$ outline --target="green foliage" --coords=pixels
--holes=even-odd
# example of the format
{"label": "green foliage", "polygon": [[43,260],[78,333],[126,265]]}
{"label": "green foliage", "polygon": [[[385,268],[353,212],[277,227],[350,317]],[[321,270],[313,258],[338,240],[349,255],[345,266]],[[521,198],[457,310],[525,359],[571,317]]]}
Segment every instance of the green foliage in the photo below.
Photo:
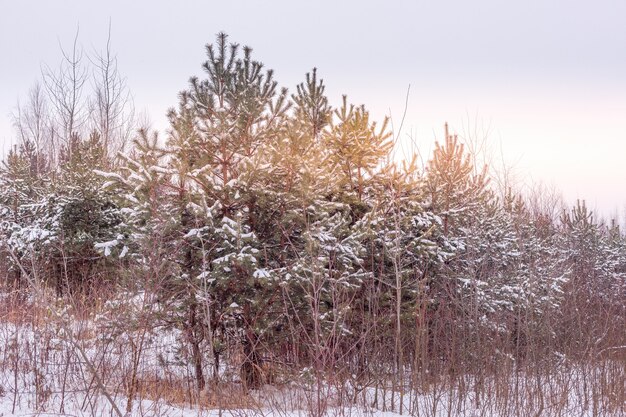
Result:
{"label": "green foliage", "polygon": [[341,190],[346,186],[348,191],[356,193],[359,200],[363,199],[368,183],[375,174],[375,170],[385,157],[389,155],[393,143],[390,139],[391,133],[386,131],[388,121],[386,117],[378,131],[376,122],[370,122],[369,113],[364,106],[356,107],[352,104],[348,105],[346,96],[343,96],[342,106],[334,112],[335,119],[331,123],[330,129],[324,137],[325,145],[328,151],[330,169],[335,171],[340,177],[338,184]]}
{"label": "green foliage", "polygon": [[[487,169],[478,167],[459,138],[446,132],[425,169],[418,168],[417,157],[402,162],[391,159],[394,144],[385,119],[379,126],[363,106],[353,106],[344,95],[339,107],[333,109],[315,68],[290,96],[252,55],[252,49],[227,42],[226,34],[219,34],[215,44],[208,45],[204,79],[192,78],[175,109],[168,111],[170,128],[163,144],[156,133],[139,130],[128,152],[111,161],[97,132],[85,137],[73,133],[51,168],[46,157],[28,141],[10,151],[0,172],[0,226],[2,259],[15,280],[20,281],[20,263],[57,289],[58,295],[110,283],[143,301],[149,292],[156,306],[123,315],[131,330],[139,326],[134,317],[149,311],[155,325],[179,328],[189,346],[198,389],[204,387],[206,363],[212,363],[214,378],[219,378],[220,362],[228,346],[238,345],[243,353],[241,381],[252,387],[260,385],[262,360],[276,351],[302,352],[303,362],[317,370],[330,358],[358,356],[359,375],[367,373],[368,338],[380,328],[393,327],[397,338],[394,366],[398,366],[402,345],[414,345],[442,356],[449,349],[469,350],[473,337],[461,340],[461,347],[434,346],[434,329],[450,338],[484,329],[486,340],[520,339],[521,328],[536,329],[568,302],[565,294],[581,282],[607,306],[621,292],[626,271],[626,241],[616,224],[598,224],[584,202],[564,213],[559,224],[542,210],[530,209],[525,199],[509,190],[501,200],[490,187]],[[389,334],[380,333],[371,345],[389,343]],[[118,314],[113,302],[110,314]]]}

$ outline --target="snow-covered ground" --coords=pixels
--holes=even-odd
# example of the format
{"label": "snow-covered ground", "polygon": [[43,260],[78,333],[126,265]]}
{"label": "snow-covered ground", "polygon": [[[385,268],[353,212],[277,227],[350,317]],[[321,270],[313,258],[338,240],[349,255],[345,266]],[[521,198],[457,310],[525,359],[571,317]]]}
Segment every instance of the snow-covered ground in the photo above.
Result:
{"label": "snow-covered ground", "polygon": [[[220,376],[227,382],[220,392],[207,391],[194,394],[212,401],[199,401],[184,394],[195,391],[186,384],[193,380],[193,370],[186,354],[181,332],[161,328],[144,334],[126,333],[106,333],[106,317],[84,320],[73,318],[61,326],[58,319],[43,315],[18,324],[14,321],[0,321],[0,416],[108,416],[147,417],[174,416],[291,417],[302,416],[391,417],[401,415],[432,417],[455,416],[481,417],[538,416],[571,417],[624,416],[624,409],[611,409],[612,384],[623,384],[623,364],[615,363],[617,379],[606,380],[607,373],[591,370],[572,372],[572,368],[564,368],[563,374],[527,375],[513,373],[508,381],[481,381],[477,391],[477,381],[468,376],[462,385],[451,386],[445,382],[415,391],[406,389],[402,395],[389,384],[370,385],[366,388],[347,385],[318,384],[303,375],[279,386],[268,385],[259,390],[244,394],[237,380],[236,365],[225,363],[220,369]],[[128,382],[134,368],[135,363],[138,378],[143,381],[155,381],[151,391],[137,391],[129,414],[125,413],[128,407]],[[189,404],[204,403],[202,407]],[[606,391],[597,391],[600,385]],[[178,398],[171,392],[179,392]]]}

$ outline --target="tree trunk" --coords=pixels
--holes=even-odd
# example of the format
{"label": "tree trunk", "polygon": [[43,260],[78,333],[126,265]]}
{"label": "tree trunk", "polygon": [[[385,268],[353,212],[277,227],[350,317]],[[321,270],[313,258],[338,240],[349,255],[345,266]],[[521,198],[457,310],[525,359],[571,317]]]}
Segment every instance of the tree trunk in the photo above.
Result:
{"label": "tree trunk", "polygon": [[205,388],[205,381],[203,373],[203,366],[202,355],[200,347],[201,337],[198,336],[197,328],[198,324],[196,314],[196,305],[194,302],[190,307],[188,320],[185,331],[192,350],[192,359],[194,367],[197,389],[201,391]]}
{"label": "tree trunk", "polygon": [[251,329],[247,334],[243,341],[243,348],[244,358],[241,369],[241,375],[243,384],[246,389],[258,389],[263,383],[263,377],[261,365],[262,365],[262,360],[256,349],[256,346],[258,341],[258,337]]}

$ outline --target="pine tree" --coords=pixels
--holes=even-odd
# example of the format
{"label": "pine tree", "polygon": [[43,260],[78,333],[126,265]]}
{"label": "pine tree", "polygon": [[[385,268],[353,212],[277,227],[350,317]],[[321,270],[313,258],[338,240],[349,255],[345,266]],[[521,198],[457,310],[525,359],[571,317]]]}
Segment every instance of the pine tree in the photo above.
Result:
{"label": "pine tree", "polygon": [[432,160],[428,162],[427,175],[430,201],[434,211],[442,217],[444,225],[444,233],[456,233],[475,218],[474,213],[481,202],[486,196],[488,182],[486,166],[478,174],[474,174],[474,165],[470,155],[466,151],[464,145],[458,141],[458,136],[449,134],[447,123],[445,129],[445,139],[443,145],[437,141]]}
{"label": "pine tree", "polygon": [[[226,34],[219,34],[215,45],[207,45],[208,60],[203,65],[208,77],[202,81],[192,77],[189,90],[182,92],[178,110],[171,110],[169,116],[172,127],[168,144],[172,152],[171,167],[178,179],[177,215],[179,224],[181,278],[188,281],[201,276],[199,288],[207,289],[208,293],[204,295],[215,319],[211,325],[213,330],[226,327],[224,320],[231,306],[222,303],[228,294],[234,298],[232,304],[253,306],[244,312],[238,323],[237,337],[245,349],[252,349],[244,362],[244,380],[256,387],[260,382],[255,370],[259,367],[257,351],[259,332],[254,326],[265,305],[249,299],[250,291],[261,299],[264,293],[265,274],[257,272],[251,265],[257,263],[258,249],[248,245],[241,247],[232,243],[232,237],[239,241],[251,235],[254,221],[251,215],[256,212],[253,190],[258,179],[255,174],[265,163],[268,149],[277,139],[277,134],[283,129],[288,107],[286,90],[277,91],[277,83],[271,70],[263,72],[263,65],[252,58],[252,50],[246,46],[241,57],[239,45],[227,44]],[[194,318],[200,312],[198,302],[192,296],[187,305],[189,313],[188,330],[199,335],[202,320]],[[205,230],[195,243],[185,238],[193,230]],[[219,340],[209,340],[217,354]],[[240,235],[224,234],[225,230],[234,231]],[[254,249],[254,253],[246,253],[244,248]],[[191,321],[198,323],[192,330]]]}
{"label": "pine tree", "polygon": [[359,203],[365,196],[366,188],[374,176],[376,169],[382,160],[387,156],[393,145],[390,139],[391,133],[387,131],[387,117],[378,130],[376,123],[370,121],[369,113],[364,106],[356,107],[352,104],[348,105],[346,96],[343,96],[342,106],[334,111],[334,116],[329,130],[324,137],[325,144],[329,153],[329,166],[331,170],[335,170],[339,177],[337,181],[338,191],[345,190],[355,194]]}
{"label": "pine tree", "polygon": [[25,142],[22,146],[12,148],[0,168],[0,233],[2,233],[3,251],[2,256],[6,259],[4,264],[9,266],[9,274],[14,284],[19,286],[23,285],[21,269],[15,263],[16,259],[25,265],[33,265],[32,258],[42,244],[50,240],[50,232],[42,227],[40,218],[44,215],[45,211],[41,201],[49,182],[46,176],[40,175],[28,142]]}
{"label": "pine tree", "polygon": [[207,79],[201,81],[195,77],[191,79],[189,89],[182,92],[178,111],[171,109],[169,115],[172,131],[170,146],[175,150],[175,157],[188,165],[187,179],[193,182],[210,199],[219,200],[226,214],[238,205],[231,202],[238,181],[252,159],[275,139],[275,134],[282,124],[287,107],[286,90],[277,91],[277,82],[273,80],[272,70],[263,72],[263,65],[258,61],[252,59],[252,50],[248,47],[243,48],[243,57],[239,57],[239,46],[235,44],[227,45],[227,35],[220,33],[216,45],[207,45],[208,60],[202,65],[208,75]]}
{"label": "pine tree", "polygon": [[105,158],[106,154],[99,134],[94,132],[86,140],[73,133],[68,145],[61,149],[58,175],[50,192],[46,197],[46,205],[47,215],[44,220],[49,231],[56,238],[56,245],[50,248],[52,273],[55,277],[57,292],[80,290],[88,291],[111,279],[107,271],[115,266],[99,260],[97,243],[115,241],[121,233],[122,214],[119,207],[114,201],[114,196],[103,188],[104,181],[94,170],[107,168],[108,164]]}
{"label": "pine tree", "polygon": [[[443,264],[455,254],[456,249],[443,234],[442,219],[429,210],[424,201],[425,184],[420,174],[414,157],[410,163],[388,165],[380,174],[373,194],[373,208],[355,224],[355,228],[363,233],[363,245],[367,250],[367,255],[363,257],[367,263],[366,269],[371,272],[371,282],[369,286],[381,294],[377,310],[372,310],[365,292],[359,300],[363,315],[377,322],[382,328],[394,328],[394,365],[400,380],[405,363],[405,357],[413,356],[415,361],[422,357],[430,324],[426,318],[428,310],[432,308],[430,284],[432,278]],[[413,344],[414,352],[405,352],[405,347]]]}

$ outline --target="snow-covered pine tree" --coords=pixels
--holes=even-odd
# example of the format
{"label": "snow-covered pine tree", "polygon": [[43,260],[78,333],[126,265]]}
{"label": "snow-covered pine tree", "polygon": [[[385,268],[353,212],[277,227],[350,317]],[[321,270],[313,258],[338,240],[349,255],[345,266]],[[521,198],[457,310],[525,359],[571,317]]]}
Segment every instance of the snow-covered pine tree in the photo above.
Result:
{"label": "snow-covered pine tree", "polygon": [[375,351],[377,345],[388,343],[390,337],[394,342],[393,363],[401,380],[402,369],[412,357],[411,363],[417,364],[426,355],[428,330],[427,310],[431,309],[430,279],[443,264],[455,254],[456,249],[443,234],[443,226],[441,218],[429,210],[424,197],[425,185],[416,163],[417,158],[413,157],[410,162],[396,163],[385,166],[372,185],[370,201],[373,207],[355,225],[355,229],[362,233],[362,243],[367,253],[364,257],[366,268],[370,273],[369,281],[356,301],[359,311],[358,334],[368,333],[367,327],[375,323],[378,328],[393,329],[393,334],[382,332],[376,335],[380,340],[370,340],[364,345],[358,373],[375,372],[376,363],[368,363],[367,358],[382,353]]}
{"label": "snow-covered pine tree", "polygon": [[[252,213],[256,212],[253,188],[258,180],[258,172],[264,165],[266,151],[276,139],[277,134],[283,127],[288,106],[286,89],[279,92],[271,70],[264,71],[261,63],[252,58],[252,49],[244,47],[241,56],[239,45],[228,44],[226,34],[218,34],[216,45],[207,45],[208,60],[202,65],[208,76],[203,81],[192,77],[189,89],[182,92],[178,109],[168,112],[172,129],[168,145],[171,152],[171,169],[175,170],[178,192],[178,223],[179,227],[181,279],[194,280],[198,276],[197,288],[205,290],[196,293],[199,297],[188,299],[189,325],[194,321],[195,333],[200,333],[203,322],[209,324],[213,338],[216,329],[235,325],[230,334],[241,343],[246,353],[242,367],[243,379],[251,388],[261,384],[260,373],[259,339],[264,315],[273,298],[267,295],[274,287],[271,278],[260,266],[261,251],[247,240],[256,241]],[[220,340],[209,340],[215,355],[219,350]],[[231,316],[241,306],[238,319],[228,322],[227,317]],[[201,311],[200,298],[207,308]],[[231,303],[225,306],[222,301],[231,299]],[[204,310],[212,312],[208,318]]]}
{"label": "snow-covered pine tree", "polygon": [[120,238],[110,242],[100,242],[95,246],[107,256],[115,255],[119,258],[145,254],[143,250],[152,246],[155,240],[159,240],[168,233],[171,214],[172,196],[174,188],[171,183],[172,179],[172,172],[165,167],[166,150],[161,147],[157,133],[142,128],[133,139],[129,152],[124,154],[118,154],[119,161],[117,167],[112,171],[93,170],[104,181],[102,187],[114,195],[116,203],[121,207],[124,219],[123,225],[124,231]]}
{"label": "snow-covered pine tree", "polygon": [[21,270],[15,263],[16,259],[24,265],[33,266],[32,257],[42,244],[48,241],[51,232],[42,227],[40,218],[46,213],[41,202],[49,183],[47,176],[37,169],[40,158],[33,158],[32,148],[30,142],[26,141],[10,150],[0,169],[0,225],[2,256],[8,268],[9,279],[12,285],[23,286]]}
{"label": "snow-covered pine tree", "polygon": [[433,157],[428,163],[427,168],[428,197],[433,210],[442,217],[444,232],[458,235],[463,233],[463,229],[474,221],[481,203],[486,197],[489,182],[486,167],[475,173],[474,162],[457,135],[453,135],[448,132],[448,125],[446,123],[444,143],[436,142]]}
{"label": "snow-covered pine tree", "polygon": [[100,242],[108,242],[118,239],[121,232],[122,216],[119,206],[114,202],[115,196],[103,188],[104,180],[94,170],[104,170],[109,166],[99,134],[94,132],[85,139],[74,133],[68,144],[61,149],[58,172],[45,201],[47,215],[42,220],[54,239],[54,244],[50,245],[48,255],[52,270],[51,272],[58,292],[79,290],[90,291],[95,287],[106,282],[111,282],[115,275],[108,272],[116,266],[100,257],[96,245]]}
{"label": "snow-covered pine tree", "polygon": [[513,222],[519,254],[513,282],[504,288],[508,294],[503,321],[497,324],[510,333],[511,350],[515,358],[520,360],[528,354],[528,350],[535,347],[549,348],[554,342],[561,305],[564,299],[564,288],[570,275],[570,270],[565,261],[564,240],[552,218],[545,212],[529,209],[528,204],[520,195],[516,196],[509,190],[503,202],[503,209]]}
{"label": "snow-covered pine tree", "polygon": [[624,257],[619,255],[621,243],[617,237],[619,233],[614,225],[612,230],[597,222],[594,212],[587,207],[585,201],[577,201],[576,205],[562,213],[561,219],[563,246],[565,252],[564,263],[572,271],[565,287],[566,296],[563,305],[563,319],[575,320],[576,326],[567,326],[569,333],[561,336],[571,339],[577,348],[588,348],[604,343],[612,326],[597,326],[598,312],[613,311],[616,317],[620,317],[620,309],[615,307],[624,299],[624,283],[623,264],[619,259]]}
{"label": "snow-covered pine tree", "polygon": [[330,127],[324,136],[324,142],[329,154],[329,168],[335,172],[337,176],[336,185],[338,194],[346,192],[355,199],[355,204],[361,203],[364,199],[367,186],[375,175],[376,170],[383,159],[387,157],[393,146],[390,132],[386,130],[388,121],[386,117],[380,127],[370,119],[369,113],[364,106],[355,106],[347,103],[347,98],[344,94],[341,107],[334,111]]}

